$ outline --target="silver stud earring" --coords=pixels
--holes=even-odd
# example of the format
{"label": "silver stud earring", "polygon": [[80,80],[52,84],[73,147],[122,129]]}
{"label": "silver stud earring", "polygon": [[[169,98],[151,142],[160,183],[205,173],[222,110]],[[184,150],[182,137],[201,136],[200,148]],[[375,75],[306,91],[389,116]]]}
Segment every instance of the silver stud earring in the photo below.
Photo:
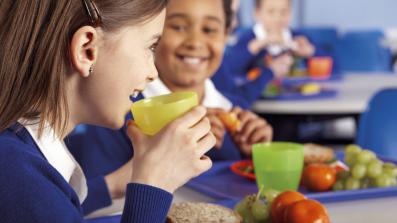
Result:
{"label": "silver stud earring", "polygon": [[92,65],[89,69],[89,74],[90,76],[93,72],[93,68]]}

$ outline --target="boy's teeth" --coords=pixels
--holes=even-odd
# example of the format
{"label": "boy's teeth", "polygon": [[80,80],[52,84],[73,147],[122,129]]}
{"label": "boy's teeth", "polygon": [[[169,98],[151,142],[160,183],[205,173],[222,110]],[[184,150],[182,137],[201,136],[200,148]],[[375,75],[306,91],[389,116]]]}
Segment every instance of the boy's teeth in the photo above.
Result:
{"label": "boy's teeth", "polygon": [[201,61],[201,59],[196,57],[184,57],[183,59],[185,63],[191,64],[195,65],[200,63]]}

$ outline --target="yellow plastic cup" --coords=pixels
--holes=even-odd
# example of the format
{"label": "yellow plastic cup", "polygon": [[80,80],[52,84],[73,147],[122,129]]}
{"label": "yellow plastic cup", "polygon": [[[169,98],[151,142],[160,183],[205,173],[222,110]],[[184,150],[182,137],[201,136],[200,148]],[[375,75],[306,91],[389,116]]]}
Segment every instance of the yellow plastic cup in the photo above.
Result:
{"label": "yellow plastic cup", "polygon": [[274,143],[254,144],[253,147],[253,160],[257,184],[259,188],[268,189],[273,189],[281,191],[290,190],[297,190],[298,188],[304,163],[304,156],[303,145],[294,143],[280,142],[272,142]]}
{"label": "yellow plastic cup", "polygon": [[131,108],[134,120],[136,124],[140,129],[144,133],[148,135],[154,135],[162,129],[166,125],[187,112],[198,105],[198,98],[197,93],[193,92],[177,92],[175,93],[167,94],[145,99],[139,101],[134,103]]}

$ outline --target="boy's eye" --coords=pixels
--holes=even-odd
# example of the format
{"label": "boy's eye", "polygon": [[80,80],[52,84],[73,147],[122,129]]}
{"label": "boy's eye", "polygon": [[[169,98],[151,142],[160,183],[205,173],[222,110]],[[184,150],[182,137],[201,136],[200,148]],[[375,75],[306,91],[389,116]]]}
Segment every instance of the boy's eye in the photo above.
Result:
{"label": "boy's eye", "polygon": [[203,30],[205,33],[210,34],[217,33],[218,32],[218,28],[206,27],[204,27]]}
{"label": "boy's eye", "polygon": [[188,28],[186,26],[180,25],[170,25],[171,29],[176,30],[174,31],[180,32],[184,31]]}

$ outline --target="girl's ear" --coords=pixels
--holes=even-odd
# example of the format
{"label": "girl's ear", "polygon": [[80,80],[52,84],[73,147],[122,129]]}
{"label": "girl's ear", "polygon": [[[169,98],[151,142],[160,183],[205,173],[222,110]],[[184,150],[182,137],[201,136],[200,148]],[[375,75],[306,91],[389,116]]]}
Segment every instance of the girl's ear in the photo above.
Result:
{"label": "girl's ear", "polygon": [[99,35],[98,31],[94,28],[90,26],[84,26],[77,30],[73,36],[70,47],[70,51],[71,61],[74,67],[82,77],[88,77],[92,73],[93,67],[96,61],[98,56],[99,44]]}

